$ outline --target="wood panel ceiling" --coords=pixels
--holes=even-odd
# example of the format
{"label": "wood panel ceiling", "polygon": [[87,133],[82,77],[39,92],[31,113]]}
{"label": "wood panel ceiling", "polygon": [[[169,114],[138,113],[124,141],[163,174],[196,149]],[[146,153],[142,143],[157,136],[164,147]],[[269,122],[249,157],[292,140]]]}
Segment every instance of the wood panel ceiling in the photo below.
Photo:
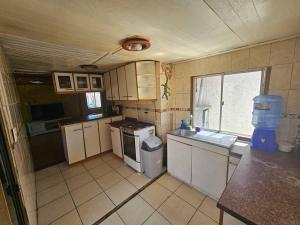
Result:
{"label": "wood panel ceiling", "polygon": [[[97,63],[101,72],[130,61],[144,59],[152,59],[167,62],[171,62],[205,56],[232,49],[298,34],[300,33],[300,0],[107,0],[71,0],[53,0],[49,1],[31,0],[0,0],[0,40],[15,69],[19,69],[39,71],[68,70],[75,70],[80,71],[78,65],[91,63],[103,55],[108,55]],[[122,50],[114,54],[110,54],[120,47],[120,40],[133,35],[140,35],[150,38],[153,47],[145,51],[133,53]]]}

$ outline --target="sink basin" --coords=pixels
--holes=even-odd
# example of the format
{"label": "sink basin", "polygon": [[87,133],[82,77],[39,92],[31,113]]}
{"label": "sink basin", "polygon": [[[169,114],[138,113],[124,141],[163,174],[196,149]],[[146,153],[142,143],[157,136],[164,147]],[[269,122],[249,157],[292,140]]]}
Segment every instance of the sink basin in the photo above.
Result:
{"label": "sink basin", "polygon": [[195,135],[196,133],[195,131],[180,129],[173,131],[174,134],[179,136],[183,136],[187,137],[187,136],[189,137]]}

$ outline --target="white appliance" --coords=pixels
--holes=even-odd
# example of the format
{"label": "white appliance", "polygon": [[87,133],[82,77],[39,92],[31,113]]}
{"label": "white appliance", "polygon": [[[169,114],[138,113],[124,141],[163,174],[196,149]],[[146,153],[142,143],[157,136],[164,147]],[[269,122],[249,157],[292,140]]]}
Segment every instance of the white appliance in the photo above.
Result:
{"label": "white appliance", "polygon": [[139,126],[127,127],[121,127],[122,130],[123,148],[124,161],[131,167],[137,171],[139,172],[143,172],[142,166],[141,163],[141,148],[143,141],[149,137],[154,136],[155,136],[155,126],[151,124],[144,123],[138,122]]}

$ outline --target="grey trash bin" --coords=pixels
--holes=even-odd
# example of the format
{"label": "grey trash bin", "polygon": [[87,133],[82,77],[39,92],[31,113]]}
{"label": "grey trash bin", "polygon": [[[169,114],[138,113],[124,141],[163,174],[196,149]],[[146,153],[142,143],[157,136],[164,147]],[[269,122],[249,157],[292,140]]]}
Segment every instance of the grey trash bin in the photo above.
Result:
{"label": "grey trash bin", "polygon": [[142,160],[142,166],[144,170],[146,176],[152,178],[156,177],[161,174],[162,170],[163,156],[163,146],[162,142],[158,137],[154,136],[147,138],[142,144],[141,152]]}

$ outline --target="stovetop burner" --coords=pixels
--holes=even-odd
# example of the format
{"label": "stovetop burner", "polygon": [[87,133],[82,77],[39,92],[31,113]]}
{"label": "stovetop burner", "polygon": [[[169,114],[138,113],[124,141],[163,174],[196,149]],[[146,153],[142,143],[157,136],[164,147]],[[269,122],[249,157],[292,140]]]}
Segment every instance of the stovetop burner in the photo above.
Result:
{"label": "stovetop burner", "polygon": [[127,118],[123,121],[122,122],[121,127],[124,128],[133,130],[137,130],[145,128],[151,126],[153,126],[153,124],[145,122],[139,121],[137,121],[136,119],[128,118]]}

